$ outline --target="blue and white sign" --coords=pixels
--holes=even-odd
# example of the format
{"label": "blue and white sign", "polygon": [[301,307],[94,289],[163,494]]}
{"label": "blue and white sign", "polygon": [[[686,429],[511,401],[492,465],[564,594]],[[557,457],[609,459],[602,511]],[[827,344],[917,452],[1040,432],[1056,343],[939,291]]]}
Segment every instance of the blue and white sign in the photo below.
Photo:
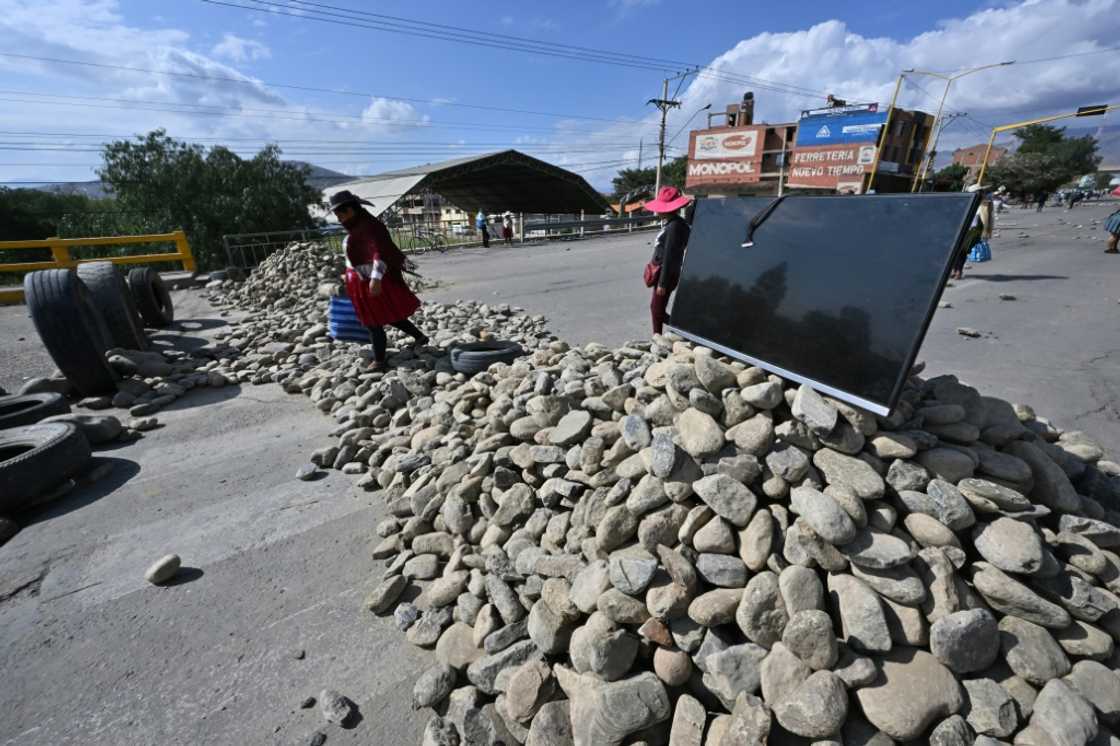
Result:
{"label": "blue and white sign", "polygon": [[803,117],[799,120],[796,146],[805,147],[877,141],[882,126],[886,119],[886,112],[854,112],[845,114],[822,114]]}

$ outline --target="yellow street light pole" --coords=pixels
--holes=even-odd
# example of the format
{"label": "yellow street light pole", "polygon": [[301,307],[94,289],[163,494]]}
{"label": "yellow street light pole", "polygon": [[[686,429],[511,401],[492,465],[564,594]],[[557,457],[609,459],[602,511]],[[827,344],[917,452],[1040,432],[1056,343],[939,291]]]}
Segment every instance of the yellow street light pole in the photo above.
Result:
{"label": "yellow street light pole", "polygon": [[1088,112],[1083,110],[1076,112],[1071,112],[1012,123],[993,127],[977,179],[977,184],[982,184],[995,138],[1000,133],[1028,126],[1082,116],[1102,115],[1110,111],[1120,110],[1120,104],[1111,104],[1103,106],[1085,107],[1092,110]]}
{"label": "yellow street light pole", "polygon": [[881,130],[874,157],[869,178],[865,192],[871,192],[877,172],[883,147],[887,136],[896,102],[905,73],[900,73],[888,108],[886,119]]}
{"label": "yellow street light pole", "polygon": [[[917,170],[912,184],[911,191],[917,191],[918,185],[924,183],[931,159],[927,158],[927,149],[934,134],[937,130],[942,114],[945,102],[951,86],[955,80],[980,71],[997,67],[1012,65],[1013,61],[998,62],[965,70],[953,75],[948,75],[932,71],[926,71],[910,69],[903,72],[918,75],[926,75],[945,80],[946,84],[932,125],[923,148],[920,175]],[[934,139],[934,150],[936,147],[936,139]]]}

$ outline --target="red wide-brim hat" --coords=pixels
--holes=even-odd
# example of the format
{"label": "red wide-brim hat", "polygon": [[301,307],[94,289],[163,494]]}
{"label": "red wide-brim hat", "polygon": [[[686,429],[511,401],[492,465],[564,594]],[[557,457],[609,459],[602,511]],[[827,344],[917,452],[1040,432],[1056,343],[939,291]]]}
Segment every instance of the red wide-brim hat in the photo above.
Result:
{"label": "red wide-brim hat", "polygon": [[682,194],[677,188],[670,186],[665,186],[660,189],[657,195],[656,199],[645,202],[643,206],[646,210],[656,213],[669,213],[674,212],[689,204],[692,200],[692,197]]}

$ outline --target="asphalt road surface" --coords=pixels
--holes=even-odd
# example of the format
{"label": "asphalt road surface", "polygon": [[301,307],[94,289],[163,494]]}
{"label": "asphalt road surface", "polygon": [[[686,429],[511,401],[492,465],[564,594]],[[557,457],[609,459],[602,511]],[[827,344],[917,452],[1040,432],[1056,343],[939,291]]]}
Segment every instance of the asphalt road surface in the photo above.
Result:
{"label": "asphalt road surface", "polygon": [[[192,392],[158,416],[164,425],[136,443],[97,453],[114,467],[105,479],[22,517],[25,529],[0,550],[0,668],[6,675],[0,693],[0,744],[241,743],[303,744],[316,729],[326,729],[330,743],[417,744],[426,717],[410,708],[411,683],[431,659],[405,642],[391,622],[361,611],[361,598],[375,585],[382,566],[368,557],[382,505],[338,472],[312,483],[294,481],[294,472],[314,448],[327,444],[332,423],[301,397],[284,395],[275,384]],[[984,393],[1029,403],[1062,428],[1084,430],[1115,454],[1120,441],[1120,349],[1115,320],[1120,308],[1120,257],[1103,255],[1103,231],[1089,224],[1111,208],[1091,204],[1077,209],[1003,213],[992,262],[972,268],[946,292],[921,353],[931,373],[954,372]],[[464,298],[511,303],[548,316],[555,332],[572,341],[617,344],[648,334],[648,293],[639,280],[652,234],[425,256],[421,271],[448,283],[427,300]],[[21,307],[0,308],[0,384],[12,389],[29,376],[48,374],[52,367]],[[196,293],[175,293],[179,324],[163,341],[189,348],[223,327],[220,318]],[[357,703],[362,720],[347,731],[324,723],[316,708],[300,709],[299,703],[329,686]],[[180,553],[188,570],[180,584],[158,589],[143,582],[143,572],[152,561],[168,552]],[[974,340],[955,333],[958,326],[974,327],[985,335]]]}

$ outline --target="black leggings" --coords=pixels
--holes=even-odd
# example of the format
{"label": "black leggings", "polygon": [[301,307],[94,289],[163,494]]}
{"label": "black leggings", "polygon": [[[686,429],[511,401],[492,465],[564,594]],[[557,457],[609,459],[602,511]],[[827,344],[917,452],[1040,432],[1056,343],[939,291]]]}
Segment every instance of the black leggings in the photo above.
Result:
{"label": "black leggings", "polygon": [[[383,326],[371,326],[366,328],[373,348],[375,362],[384,362],[386,358],[387,344],[387,336]],[[421,332],[411,321],[407,319],[390,325],[414,338],[417,342],[422,344],[428,342],[428,337]]]}

